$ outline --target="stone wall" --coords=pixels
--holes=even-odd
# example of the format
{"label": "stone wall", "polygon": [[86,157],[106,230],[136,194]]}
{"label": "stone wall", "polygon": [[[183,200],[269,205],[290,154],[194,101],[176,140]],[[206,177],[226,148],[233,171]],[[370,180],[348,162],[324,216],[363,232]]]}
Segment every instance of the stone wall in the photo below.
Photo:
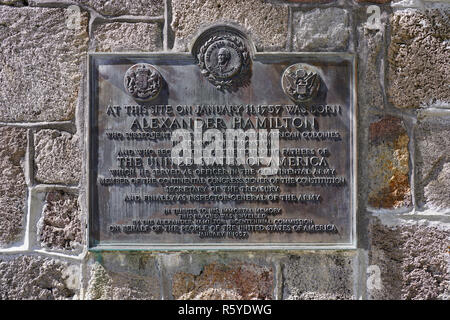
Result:
{"label": "stone wall", "polygon": [[[0,187],[0,299],[449,299],[450,197],[450,4],[445,1],[393,0],[150,0],[135,1],[72,0],[0,0],[0,166],[3,178]],[[196,34],[222,21],[247,31],[258,51],[312,52],[317,51],[334,51],[355,53],[358,66],[358,206],[357,219],[358,249],[342,251],[290,251],[88,252],[87,243],[85,115],[87,111],[86,58],[88,52],[188,51]],[[72,21],[73,9],[72,4],[80,9],[79,20]]]}

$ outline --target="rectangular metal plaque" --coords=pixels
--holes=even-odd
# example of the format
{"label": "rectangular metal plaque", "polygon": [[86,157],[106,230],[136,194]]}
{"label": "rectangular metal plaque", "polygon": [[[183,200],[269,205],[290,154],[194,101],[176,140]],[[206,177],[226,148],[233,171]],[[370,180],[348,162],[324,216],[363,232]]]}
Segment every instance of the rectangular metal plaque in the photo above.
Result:
{"label": "rectangular metal plaque", "polygon": [[[87,130],[89,138],[89,246],[91,250],[117,249],[250,249],[355,248],[356,179],[355,118],[355,64],[353,55],[333,53],[296,54],[286,53],[256,53],[253,59],[249,81],[234,90],[219,90],[203,75],[191,54],[160,53],[156,54],[89,54],[89,121]],[[319,92],[311,101],[294,102],[283,89],[282,78],[286,69],[295,64],[307,64],[319,71],[321,80]],[[142,63],[152,65],[164,79],[157,97],[149,101],[137,100],[125,90],[130,81],[125,76],[130,67]],[[290,79],[292,92],[300,94],[304,88],[295,76]],[[185,161],[174,163],[174,149],[182,156]],[[221,155],[224,161],[206,162]],[[239,156],[245,155],[244,162],[239,162]]]}

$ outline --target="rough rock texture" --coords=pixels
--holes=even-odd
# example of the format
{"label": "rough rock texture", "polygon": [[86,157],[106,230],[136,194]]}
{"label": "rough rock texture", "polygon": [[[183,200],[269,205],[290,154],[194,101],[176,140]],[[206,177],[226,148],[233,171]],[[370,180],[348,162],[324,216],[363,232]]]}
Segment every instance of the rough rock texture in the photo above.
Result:
{"label": "rough rock texture", "polygon": [[236,262],[228,265],[218,264],[213,263],[205,266],[199,275],[182,272],[177,273],[173,275],[172,293],[174,298],[180,300],[213,300],[217,299],[228,300],[272,299],[273,292],[274,280],[273,270],[267,267],[251,264],[245,264]]}
{"label": "rough rock texture", "polygon": [[190,293],[183,295],[178,298],[180,300],[243,300],[242,296],[233,289],[215,288],[208,288],[191,296]]}
{"label": "rough rock texture", "polygon": [[[76,0],[76,2],[82,5],[86,5],[92,8],[103,15],[108,16],[128,15],[151,16],[156,16],[164,14],[164,0],[116,0],[112,1],[108,0]],[[39,0],[35,1],[32,0],[31,3],[39,2]]]}
{"label": "rough rock texture", "polygon": [[67,282],[71,278],[68,270],[69,266],[64,262],[58,260],[36,256],[20,256],[16,257],[0,257],[0,300],[51,300],[72,299],[78,292],[72,288],[72,284]]}
{"label": "rough rock texture", "polygon": [[317,253],[307,253],[297,256],[290,256],[283,264],[283,274],[284,286],[283,299],[293,300],[294,299],[302,299],[309,300],[314,298],[333,299],[353,299],[353,257],[342,253],[329,253],[325,254]]}
{"label": "rough rock texture", "polygon": [[423,12],[416,10],[404,10],[395,12],[391,19],[391,41],[388,52],[389,65],[388,74],[388,95],[393,105],[399,108],[416,108],[438,102],[450,102],[450,89],[444,85],[448,82],[450,67],[450,56],[448,52],[448,42],[450,38],[450,6],[445,10],[434,10]]}
{"label": "rough rock texture", "polygon": [[409,138],[401,119],[388,116],[370,124],[369,131],[369,149],[368,154],[369,166],[367,170],[369,185],[368,203],[371,207],[378,208],[397,208],[411,205],[411,192],[409,178],[409,155],[408,148]]}
{"label": "rough rock texture", "polygon": [[335,1],[337,0],[285,0],[286,2],[290,2],[297,3],[295,2],[302,3],[326,3]]}
{"label": "rough rock texture", "polygon": [[37,132],[34,137],[35,159],[35,176],[36,180],[45,183],[77,184],[81,175],[81,152],[79,146],[79,139],[77,135],[72,135],[68,133],[55,130],[45,129]]}
{"label": "rough rock texture", "polygon": [[381,4],[388,3],[392,0],[356,0],[357,2],[366,3],[374,3]]}
{"label": "rough rock texture", "polygon": [[0,5],[10,5],[20,7],[24,6],[24,4],[25,0],[0,0]]}
{"label": "rough rock texture", "polygon": [[65,9],[31,8],[18,8],[2,6],[0,10],[0,84],[0,121],[45,121],[68,120],[73,118],[78,96],[81,76],[81,64],[85,57],[87,49],[88,36],[86,31],[88,22],[88,15],[84,12],[81,17],[81,28],[77,30],[66,27]]}
{"label": "rough rock texture", "polygon": [[24,225],[23,223],[25,212],[27,188],[25,180],[24,171],[22,163],[26,152],[27,140],[27,131],[23,129],[8,127],[0,127],[0,171],[2,178],[2,182],[0,185],[0,248],[16,240],[22,232]]}
{"label": "rough rock texture", "polygon": [[437,175],[434,180],[430,181],[424,188],[424,197],[427,202],[429,207],[438,210],[448,211],[450,207],[450,162],[445,162],[447,163],[442,164],[442,169]]}
{"label": "rough rock texture", "polygon": [[73,194],[69,194],[62,191],[54,191],[48,193],[46,197],[46,202],[44,206],[42,216],[38,223],[38,237],[42,246],[53,249],[57,249],[74,250],[80,248],[83,241],[83,235],[81,229],[81,224],[80,217],[81,211],[78,202],[77,196]]}
{"label": "rough rock texture", "polygon": [[99,24],[94,27],[93,35],[96,51],[101,52],[111,52],[144,51],[157,51],[162,50],[162,29],[160,25],[156,23],[126,23],[119,22],[115,23]]}
{"label": "rough rock texture", "polygon": [[328,8],[326,9],[315,9],[308,11],[296,11],[293,15],[293,45],[294,51],[343,51],[347,48],[349,39],[349,20],[347,10],[336,8]]}
{"label": "rough rock texture", "polygon": [[370,225],[371,250],[369,252],[369,264],[378,266],[381,271],[381,289],[375,289],[369,290],[369,294],[372,299],[440,299],[449,294],[449,260],[448,245],[450,237],[450,230],[445,230],[419,223],[412,223],[395,226],[385,226],[376,219]]}
{"label": "rough rock texture", "polygon": [[416,182],[416,198],[419,205],[440,211],[448,211],[450,208],[450,129],[450,117],[442,117],[440,118],[426,118],[419,121],[416,130],[416,150],[415,154],[416,160],[416,171],[417,175]]}
{"label": "rough rock texture", "polygon": [[275,50],[282,50],[286,47],[288,24],[288,7],[281,5],[276,5],[264,0],[248,0],[244,1],[236,0],[200,0],[194,1],[174,0],[172,4],[173,20],[171,25],[175,34],[175,50],[185,51],[192,40],[193,36],[206,26],[225,22],[237,24],[246,29],[249,33],[257,48],[270,51]]}
{"label": "rough rock texture", "polygon": [[391,3],[391,7],[396,8],[419,8],[423,10],[425,10],[425,3],[427,2],[440,1],[442,0],[392,0]]}
{"label": "rough rock texture", "polygon": [[385,25],[383,19],[378,29],[373,29],[367,23],[367,14],[365,8],[357,13],[361,14],[357,30],[358,38],[358,45],[357,49],[358,59],[358,102],[361,112],[365,113],[375,109],[381,109],[384,107],[381,75],[381,59],[384,49],[384,33]]}
{"label": "rough rock texture", "polygon": [[332,294],[324,293],[308,292],[304,292],[299,295],[295,294],[291,294],[287,299],[288,300],[339,300],[348,299],[345,297],[341,296]]}
{"label": "rough rock texture", "polygon": [[87,291],[86,298],[96,300],[144,300],[161,299],[160,294],[160,289],[156,259],[148,255],[140,253],[121,253],[117,252],[111,253],[106,253],[97,255],[96,260],[90,267],[90,276]]}

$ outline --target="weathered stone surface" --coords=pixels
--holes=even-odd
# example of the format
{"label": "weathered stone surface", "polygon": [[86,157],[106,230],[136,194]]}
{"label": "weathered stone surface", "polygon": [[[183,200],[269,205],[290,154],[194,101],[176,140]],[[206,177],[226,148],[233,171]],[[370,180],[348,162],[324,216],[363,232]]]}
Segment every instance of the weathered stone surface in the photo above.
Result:
{"label": "weathered stone surface", "polygon": [[253,299],[272,299],[273,291],[273,270],[267,267],[254,264],[237,262],[226,265],[212,263],[205,266],[199,275],[182,272],[175,273],[173,277],[172,292],[174,298],[181,300],[214,300],[218,299],[225,300],[242,299],[246,300]]}
{"label": "weathered stone surface", "polygon": [[295,2],[300,3],[326,3],[335,1],[337,0],[285,0],[285,1],[290,2],[297,3]]}
{"label": "weathered stone surface", "polygon": [[173,20],[171,25],[175,34],[175,49],[179,51],[186,51],[194,36],[209,25],[221,23],[232,23],[240,25],[248,31],[257,48],[264,50],[284,50],[287,41],[288,19],[288,7],[281,5],[276,5],[264,0],[249,0],[245,1],[235,0],[202,0],[194,1],[174,0],[172,4]]}
{"label": "weathered stone surface", "polygon": [[371,247],[369,251],[369,264],[379,266],[381,273],[381,289],[373,288],[369,290],[369,298],[374,299],[440,299],[449,295],[449,284],[450,278],[449,269],[448,245],[450,237],[450,231],[448,227],[444,229],[418,222],[407,222],[392,226],[383,225],[377,218],[371,224],[370,229]]}
{"label": "weathered stone surface", "polygon": [[328,253],[324,254],[315,252],[317,253],[307,253],[296,256],[291,256],[282,263],[284,286],[283,299],[293,300],[294,299],[303,299],[308,300],[316,298],[333,299],[353,299],[353,262],[354,258],[351,254],[343,253]]}
{"label": "weathered stone surface", "polygon": [[411,205],[411,193],[409,179],[409,153],[408,148],[409,138],[401,119],[388,116],[372,123],[369,128],[369,142],[368,155],[369,165],[367,169],[369,188],[368,201],[369,205],[375,208],[397,208]]}
{"label": "weathered stone surface", "polygon": [[438,118],[426,118],[418,121],[416,132],[416,153],[415,151],[417,177],[416,182],[416,198],[419,205],[428,208],[439,211],[448,211],[450,208],[450,184],[449,180],[450,176],[450,117],[440,117]]}
{"label": "weathered stone surface", "polygon": [[95,256],[96,261],[89,266],[90,274],[86,297],[84,298],[96,300],[146,300],[161,299],[160,292],[160,284],[157,267],[156,259],[146,254],[138,253],[121,253],[119,252],[111,253],[106,252]]}
{"label": "weathered stone surface", "polygon": [[233,290],[220,288],[221,289],[213,288],[209,288],[205,290],[200,292],[196,295],[189,298],[188,298],[184,295],[179,298],[181,300],[241,300],[242,296],[237,293],[237,292]]}
{"label": "weathered stone surface", "polygon": [[4,247],[10,243],[14,242],[23,231],[27,189],[24,172],[23,163],[26,151],[27,143],[27,131],[23,129],[8,127],[0,127],[0,172],[2,176],[2,182],[0,186],[0,247]]}
{"label": "weathered stone surface", "polygon": [[437,8],[441,6],[445,6],[449,4],[447,0],[391,0],[391,6],[395,9],[400,9],[409,8],[418,9],[424,11],[428,8]]}
{"label": "weathered stone surface", "polygon": [[20,7],[24,6],[24,0],[0,0],[0,5],[10,5]]}
{"label": "weathered stone surface", "polygon": [[66,193],[62,191],[54,191],[47,193],[46,200],[41,218],[38,223],[38,238],[42,246],[53,249],[59,249],[72,250],[81,249],[81,245],[83,242],[83,237],[80,218],[81,211],[78,202],[77,195]]}
{"label": "weathered stone surface", "polygon": [[35,176],[36,180],[45,183],[78,184],[81,174],[81,153],[79,145],[79,140],[78,136],[56,130],[45,129],[37,132],[34,137],[35,159]]}
{"label": "weathered stone surface", "polygon": [[0,72],[0,121],[45,121],[68,120],[73,118],[79,91],[81,75],[80,67],[87,50],[88,35],[86,31],[88,23],[88,14],[82,13],[81,19],[81,28],[77,30],[68,28],[66,24],[65,9],[33,8],[18,8],[2,6],[0,12]]}
{"label": "weathered stone surface", "polygon": [[447,162],[442,165],[441,171],[437,174],[436,178],[428,183],[424,188],[424,197],[427,202],[429,207],[438,210],[442,209],[444,210],[450,208],[450,162]]}
{"label": "weathered stone surface", "polygon": [[[425,5],[423,4],[427,1],[431,1],[429,0],[392,0],[391,2],[391,6],[394,8],[419,8],[425,10]],[[432,1],[434,0],[430,0]]]}
{"label": "weathered stone surface", "polygon": [[346,299],[348,298],[341,296],[332,294],[324,293],[308,292],[304,292],[299,295],[295,294],[291,294],[287,299],[288,300],[341,300]]}
{"label": "weathered stone surface", "polygon": [[417,10],[403,10],[395,12],[391,18],[391,41],[388,52],[389,65],[388,72],[388,80],[389,84],[388,91],[389,98],[393,105],[399,108],[416,108],[434,103],[438,101],[450,101],[450,91],[442,85],[448,82],[448,75],[450,71],[450,56],[448,52],[448,45],[450,30],[449,16],[450,12],[450,6],[445,10],[432,10],[424,12]]}
{"label": "weathered stone surface", "polygon": [[328,8],[326,9],[315,9],[308,11],[296,11],[293,15],[293,45],[294,51],[344,51],[347,49],[349,40],[349,19],[347,10],[336,8]]}
{"label": "weathered stone surface", "polygon": [[142,51],[146,52],[151,51],[157,51],[162,50],[162,30],[160,25],[156,23],[127,23],[118,22],[114,23],[99,24],[94,27],[93,35],[96,51],[101,52],[111,52]]}
{"label": "weathered stone surface", "polygon": [[385,26],[384,20],[387,18],[385,13],[380,20],[380,25],[376,28],[367,24],[367,14],[365,9],[361,12],[360,10],[360,19],[357,30],[358,38],[358,47],[357,51],[358,57],[358,104],[361,108],[362,113],[371,110],[384,108],[383,92],[381,85],[381,58],[384,48]]}
{"label": "weathered stone surface", "polygon": [[388,3],[392,0],[356,0],[357,2],[364,3],[370,3],[368,4],[372,3],[381,4]]}
{"label": "weathered stone surface", "polygon": [[[75,2],[82,5],[86,5],[92,8],[101,14],[107,16],[129,15],[150,16],[158,16],[164,14],[164,0],[116,0],[112,1],[108,0],[76,0]],[[31,2],[39,2],[39,0],[35,1],[35,0]]]}
{"label": "weathered stone surface", "polygon": [[5,256],[0,258],[0,300],[52,300],[73,299],[78,294],[78,290],[74,288],[72,271],[67,263],[58,260],[36,256],[23,256],[11,257]]}

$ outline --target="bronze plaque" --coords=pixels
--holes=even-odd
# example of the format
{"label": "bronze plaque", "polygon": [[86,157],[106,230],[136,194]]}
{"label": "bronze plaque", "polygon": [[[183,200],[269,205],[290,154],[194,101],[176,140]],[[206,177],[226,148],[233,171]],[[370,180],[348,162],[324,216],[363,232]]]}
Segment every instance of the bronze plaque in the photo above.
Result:
{"label": "bronze plaque", "polygon": [[333,53],[302,54],[280,53],[273,54],[257,53],[251,57],[240,49],[239,44],[231,38],[202,48],[198,58],[188,54],[90,54],[89,59],[89,87],[90,101],[88,127],[89,145],[89,246],[91,250],[116,249],[249,249],[355,248],[356,177],[355,120],[355,68],[353,55]]}

